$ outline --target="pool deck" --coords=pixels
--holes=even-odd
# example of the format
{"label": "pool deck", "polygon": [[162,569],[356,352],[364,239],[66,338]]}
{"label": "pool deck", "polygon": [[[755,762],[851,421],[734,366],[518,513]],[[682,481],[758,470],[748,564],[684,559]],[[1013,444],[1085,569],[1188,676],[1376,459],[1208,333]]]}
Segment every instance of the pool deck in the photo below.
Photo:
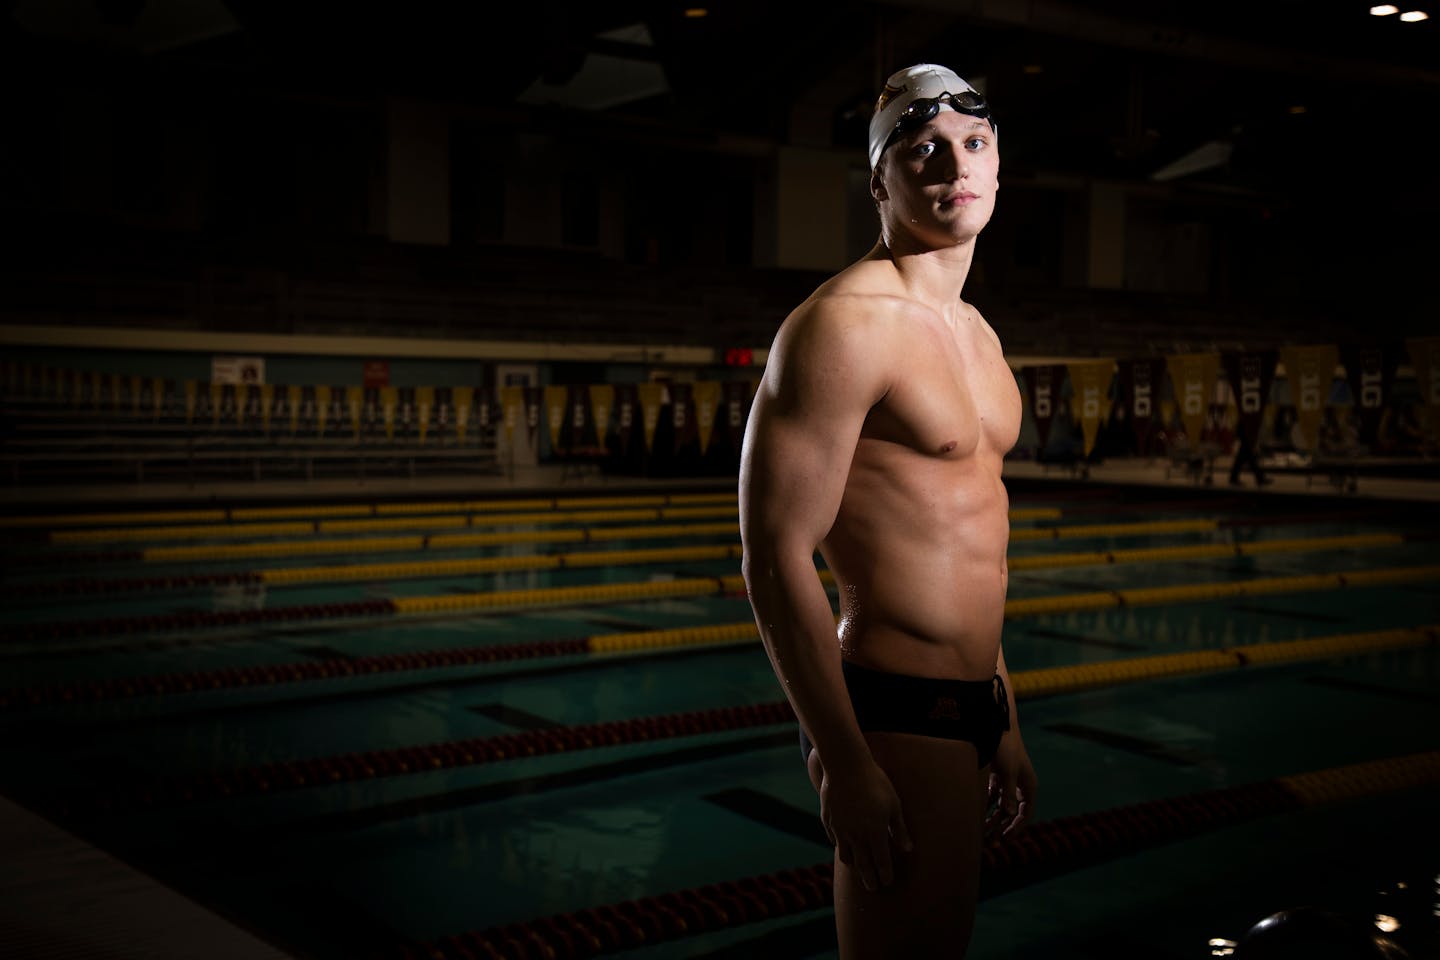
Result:
{"label": "pool deck", "polygon": [[4,851],[0,876],[0,955],[10,960],[190,960],[292,960],[290,956],[193,901],[0,796],[0,850]]}

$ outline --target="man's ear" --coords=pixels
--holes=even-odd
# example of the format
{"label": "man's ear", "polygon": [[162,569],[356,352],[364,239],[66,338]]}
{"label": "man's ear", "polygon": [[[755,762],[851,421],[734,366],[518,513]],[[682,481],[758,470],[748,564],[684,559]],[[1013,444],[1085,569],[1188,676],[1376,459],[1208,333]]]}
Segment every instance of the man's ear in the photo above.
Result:
{"label": "man's ear", "polygon": [[889,199],[880,174],[878,167],[871,175],[869,187],[872,198],[877,202]]}

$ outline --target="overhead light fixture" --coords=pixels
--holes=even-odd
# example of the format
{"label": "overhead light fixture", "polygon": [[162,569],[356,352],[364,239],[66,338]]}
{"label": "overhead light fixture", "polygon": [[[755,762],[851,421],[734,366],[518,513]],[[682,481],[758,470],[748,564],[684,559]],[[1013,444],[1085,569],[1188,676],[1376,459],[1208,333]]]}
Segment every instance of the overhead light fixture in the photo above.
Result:
{"label": "overhead light fixture", "polygon": [[1288,112],[1293,115],[1305,114],[1308,111],[1304,105],[1293,105],[1288,108]]}
{"label": "overhead light fixture", "polygon": [[708,16],[708,9],[701,7],[690,7],[683,12],[686,18],[696,19]]}
{"label": "overhead light fixture", "polygon": [[1413,10],[1400,14],[1399,20],[1406,22],[1418,22],[1427,20],[1429,15],[1423,11]]}
{"label": "overhead light fixture", "polygon": [[1393,15],[1399,12],[1399,8],[1393,5],[1387,4],[1372,6],[1369,11],[1372,16],[1386,16]]}

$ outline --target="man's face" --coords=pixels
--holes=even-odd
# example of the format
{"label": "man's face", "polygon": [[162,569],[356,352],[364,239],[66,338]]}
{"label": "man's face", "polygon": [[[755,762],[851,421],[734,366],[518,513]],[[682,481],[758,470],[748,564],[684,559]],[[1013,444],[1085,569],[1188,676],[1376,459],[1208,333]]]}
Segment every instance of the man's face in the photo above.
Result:
{"label": "man's face", "polygon": [[923,126],[900,138],[888,148],[872,179],[872,192],[881,205],[881,214],[892,231],[912,232],[931,245],[949,245],[974,239],[992,216],[998,183],[999,156],[994,131],[986,120],[944,109]]}

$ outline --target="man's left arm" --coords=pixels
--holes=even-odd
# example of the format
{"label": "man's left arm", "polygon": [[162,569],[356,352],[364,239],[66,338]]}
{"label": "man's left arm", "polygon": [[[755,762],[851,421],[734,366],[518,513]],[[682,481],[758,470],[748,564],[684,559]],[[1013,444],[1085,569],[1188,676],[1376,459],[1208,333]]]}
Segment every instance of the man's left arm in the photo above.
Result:
{"label": "man's left arm", "polygon": [[1038,781],[1022,738],[1014,691],[1005,662],[1002,644],[997,660],[997,672],[1002,681],[1008,701],[1010,729],[1004,733],[992,762],[988,788],[989,803],[993,808],[985,823],[987,831],[999,830],[1002,835],[1008,835],[1019,829],[1034,816]]}

